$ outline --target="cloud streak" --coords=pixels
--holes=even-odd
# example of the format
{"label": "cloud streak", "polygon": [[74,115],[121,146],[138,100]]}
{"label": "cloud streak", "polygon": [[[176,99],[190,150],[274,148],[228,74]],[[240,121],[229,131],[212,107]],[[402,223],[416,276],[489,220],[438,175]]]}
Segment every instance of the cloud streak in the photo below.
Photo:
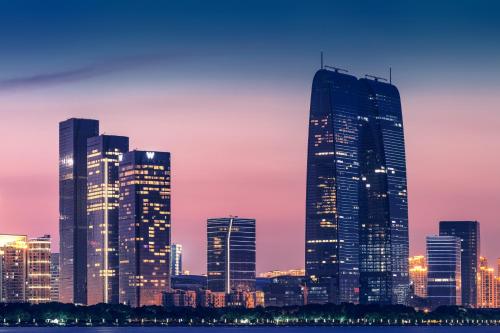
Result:
{"label": "cloud streak", "polygon": [[165,63],[178,57],[177,55],[155,54],[153,55],[147,55],[119,58],[66,70],[37,74],[29,76],[14,77],[0,80],[0,91],[12,90],[17,89],[33,88],[56,85],[60,84],[77,82],[111,74],[117,72],[135,69]]}

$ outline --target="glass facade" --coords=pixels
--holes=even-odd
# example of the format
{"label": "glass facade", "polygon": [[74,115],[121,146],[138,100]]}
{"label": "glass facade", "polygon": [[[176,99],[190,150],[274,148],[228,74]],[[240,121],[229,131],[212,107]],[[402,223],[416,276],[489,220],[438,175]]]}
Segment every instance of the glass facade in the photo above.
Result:
{"label": "glass facade", "polygon": [[98,135],[100,123],[96,120],[72,118],[59,123],[59,214],[60,254],[60,302],[68,303],[86,304],[87,292],[86,284],[87,272],[87,218],[86,214],[87,186],[87,139]]}
{"label": "glass facade", "polygon": [[180,244],[172,244],[171,251],[171,276],[183,275],[182,260],[182,245]]}
{"label": "glass facade", "polygon": [[312,86],[309,128],[307,166],[306,211],[306,229],[305,262],[306,274],[314,285],[309,286],[309,303],[325,303],[358,302],[359,286],[359,262],[358,258],[359,244],[358,229],[359,219],[358,194],[359,174],[358,151],[358,121],[359,85],[355,77],[337,72],[321,69],[315,75]]}
{"label": "glass facade", "polygon": [[23,235],[0,235],[0,303],[11,303],[26,302],[27,298],[27,292],[26,288],[27,282],[27,237]]}
{"label": "glass facade", "polygon": [[44,235],[46,236],[30,239],[28,241],[28,254],[27,265],[28,269],[27,274],[28,280],[27,285],[28,291],[27,289],[28,302],[36,304],[38,303],[51,302],[51,240],[49,235]]}
{"label": "glass facade", "polygon": [[51,256],[51,264],[50,268],[51,276],[51,288],[50,292],[51,296],[51,301],[55,302],[59,302],[59,284],[60,274],[59,253],[52,253]]}
{"label": "glass facade", "polygon": [[453,236],[429,236],[426,238],[428,273],[428,287],[427,296],[433,308],[443,305],[461,305],[461,255],[460,238]]}
{"label": "glass facade", "polygon": [[165,152],[139,151],[132,151],[124,154],[119,167],[120,196],[119,200],[119,302],[134,307],[162,304],[162,293],[170,290],[170,256],[171,234],[171,186],[170,153]]}
{"label": "glass facade", "polygon": [[480,226],[478,221],[441,221],[439,225],[439,234],[441,235],[456,236],[460,238],[461,242],[462,296],[462,305],[468,307],[476,307],[478,296],[477,276],[479,272],[480,240]]}
{"label": "glass facade", "polygon": [[101,135],[96,137],[89,138],[87,142],[87,223],[88,227],[87,242],[87,304],[91,305],[101,303],[118,303],[118,219],[119,195],[119,161],[124,153],[129,151],[129,138],[122,136]]}
{"label": "glass facade", "polygon": [[408,263],[409,251],[408,228],[408,210],[405,147],[401,105],[399,93],[395,86],[375,80],[360,79],[361,98],[360,103],[360,144],[359,148],[360,174],[360,228],[359,232],[360,242],[360,303],[407,304],[409,300],[409,282]]}
{"label": "glass facade", "polygon": [[214,292],[223,292],[227,294],[245,292],[255,292],[256,270],[256,223],[255,219],[251,219],[234,217],[216,218],[207,220],[207,281],[208,289]]}

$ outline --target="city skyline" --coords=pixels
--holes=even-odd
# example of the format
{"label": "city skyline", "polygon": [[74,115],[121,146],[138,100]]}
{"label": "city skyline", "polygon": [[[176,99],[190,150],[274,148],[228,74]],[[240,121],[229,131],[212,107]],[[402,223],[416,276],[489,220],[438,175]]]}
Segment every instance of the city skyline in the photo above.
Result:
{"label": "city skyline", "polygon": [[[500,30],[497,18],[498,4],[472,3],[450,8],[443,3],[433,6],[432,14],[426,13],[430,4],[398,5],[391,3],[391,14],[384,14],[386,4],[377,9],[367,5],[366,15],[354,5],[340,4],[337,11],[325,4],[332,27],[320,22],[323,14],[306,5],[281,6],[273,4],[266,15],[251,8],[225,5],[239,14],[232,18],[223,18],[220,26],[205,19],[177,38],[167,31],[172,27],[183,31],[184,22],[173,20],[170,26],[154,15],[154,7],[141,15],[138,25],[130,26],[127,10],[118,11],[116,19],[108,21],[105,10],[91,25],[88,13],[64,12],[64,17],[49,24],[42,21],[52,14],[34,11],[33,17],[24,15],[14,4],[1,4],[0,27],[5,31],[12,31],[15,18],[21,17],[31,22],[4,40],[7,47],[0,62],[0,113],[4,120],[0,125],[4,154],[8,159],[0,177],[0,225],[2,233],[26,234],[32,237],[51,233],[54,251],[58,251],[57,122],[73,117],[100,119],[104,134],[124,134],[131,137],[131,146],[171,152],[173,176],[172,193],[173,241],[183,244],[185,268],[196,274],[205,272],[205,226],[207,217],[230,215],[251,216],[257,220],[257,271],[303,268],[307,131],[311,74],[320,67],[319,52],[325,50],[325,63],[345,67],[358,77],[369,73],[388,77],[389,66],[393,66],[393,81],[401,91],[405,124],[409,196],[410,254],[425,253],[425,235],[438,233],[437,223],[442,220],[478,220],[482,229],[482,255],[492,259],[499,257],[500,247],[495,240],[500,231],[497,211],[500,160],[494,154],[500,147],[500,116],[497,111],[499,78],[498,47],[493,41]],[[211,37],[205,42],[195,36],[200,28],[206,28]],[[357,25],[361,23],[376,30],[367,32],[343,27]],[[341,18],[344,12],[357,14],[356,24]],[[302,12],[318,14],[313,21],[301,17]],[[122,28],[126,33],[106,32],[109,26]],[[193,19],[202,17],[203,8],[194,10]],[[260,19],[262,28],[253,30],[255,19]],[[174,6],[170,11],[177,14],[181,8]],[[384,35],[377,32],[402,30]],[[468,12],[469,22],[460,17]],[[382,50],[372,53],[374,45]],[[218,18],[211,10],[209,18]]]}

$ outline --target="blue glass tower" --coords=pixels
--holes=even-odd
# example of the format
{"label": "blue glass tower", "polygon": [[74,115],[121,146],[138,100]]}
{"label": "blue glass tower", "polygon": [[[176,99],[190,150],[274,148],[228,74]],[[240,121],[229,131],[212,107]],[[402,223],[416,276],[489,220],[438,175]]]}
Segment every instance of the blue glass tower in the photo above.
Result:
{"label": "blue glass tower", "polygon": [[88,227],[87,240],[87,305],[102,303],[118,303],[118,217],[119,195],[119,162],[124,153],[129,149],[129,137],[108,135],[101,135],[87,140],[87,223]]}
{"label": "blue glass tower", "polygon": [[307,167],[306,210],[306,239],[305,250],[306,274],[310,281],[308,303],[326,303],[357,302],[359,290],[358,229],[359,222],[358,213],[358,188],[359,182],[358,143],[359,84],[356,77],[335,71],[321,69],[315,75],[312,86],[309,127]]}
{"label": "blue glass tower", "polygon": [[405,147],[400,97],[397,89],[394,85],[370,79],[359,79],[361,96],[360,105],[360,143],[359,150],[360,172],[360,245],[360,303],[403,304],[408,303],[409,287],[408,264],[409,251],[408,228],[408,210]]}
{"label": "blue glass tower", "polygon": [[87,139],[98,135],[99,129],[99,124],[98,120],[72,118],[59,123],[59,214],[60,252],[60,296],[59,301],[65,303],[71,303],[86,304],[87,298],[86,280],[87,276],[87,218],[86,214],[87,194]]}
{"label": "blue glass tower", "polygon": [[119,166],[120,195],[119,204],[119,303],[126,304],[136,307],[162,304],[162,293],[168,291],[170,287],[171,205],[170,181],[171,183],[170,152],[140,151],[135,150],[124,154]]}

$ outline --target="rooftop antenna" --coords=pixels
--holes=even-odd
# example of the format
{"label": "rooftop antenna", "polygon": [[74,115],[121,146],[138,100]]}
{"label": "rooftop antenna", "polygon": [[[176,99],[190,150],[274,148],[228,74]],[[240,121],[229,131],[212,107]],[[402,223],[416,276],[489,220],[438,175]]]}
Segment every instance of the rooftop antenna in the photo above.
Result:
{"label": "rooftop antenna", "polygon": [[366,74],[365,77],[365,78],[369,78],[374,79],[377,83],[380,79],[382,81],[386,81],[387,83],[387,79],[385,78],[372,75],[370,75]]}
{"label": "rooftop antenna", "polygon": [[390,67],[389,70],[389,83],[392,84],[392,67]]}
{"label": "rooftop antenna", "polygon": [[323,51],[321,51],[321,68],[322,70],[324,66],[323,65]]}
{"label": "rooftop antenna", "polygon": [[334,71],[338,73],[338,72],[343,71],[341,72],[346,72],[347,74],[348,70],[332,66],[326,65],[324,67],[329,69],[333,69]]}

